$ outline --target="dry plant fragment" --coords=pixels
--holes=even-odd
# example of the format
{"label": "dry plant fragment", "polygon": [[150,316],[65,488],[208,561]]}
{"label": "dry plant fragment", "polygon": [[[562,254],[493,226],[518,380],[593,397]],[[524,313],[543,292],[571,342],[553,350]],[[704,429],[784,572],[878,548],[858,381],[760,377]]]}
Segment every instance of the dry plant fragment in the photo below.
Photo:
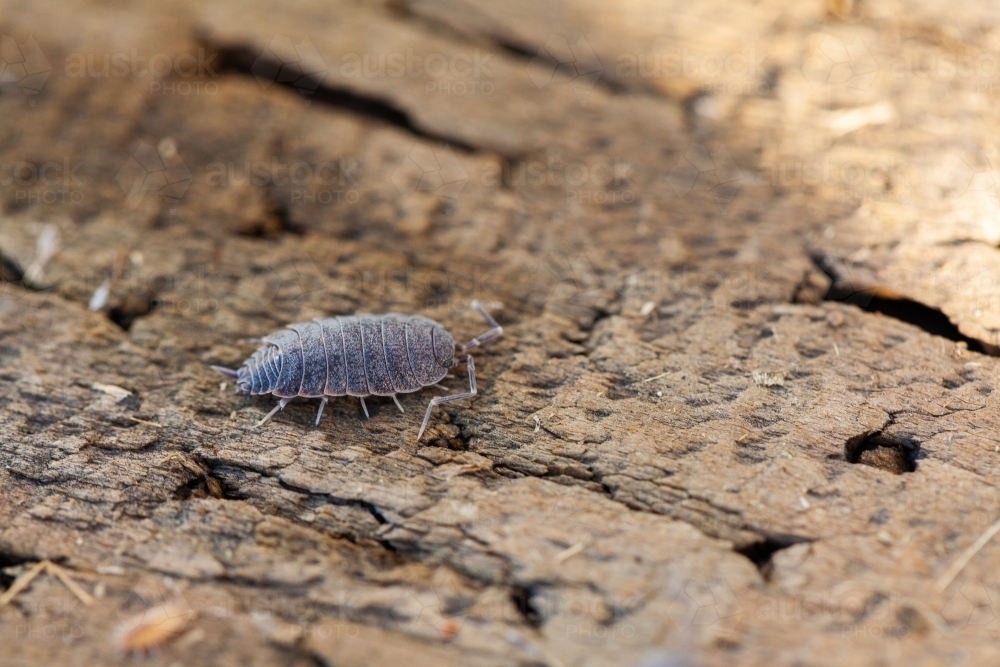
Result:
{"label": "dry plant fragment", "polygon": [[785,381],[784,374],[780,372],[769,372],[753,371],[752,376],[753,382],[758,386],[768,387],[783,386]]}
{"label": "dry plant fragment", "polygon": [[110,396],[119,402],[132,395],[132,392],[119,386],[94,382],[90,387],[94,389]]}
{"label": "dry plant fragment", "polygon": [[554,561],[558,564],[562,563],[583,551],[587,547],[586,543],[581,542],[567,548],[556,555]]}
{"label": "dry plant fragment", "polygon": [[51,562],[45,561],[46,565],[46,570],[48,574],[56,576],[85,606],[93,605],[94,599],[88,594],[75,582],[71,579],[64,569]]}
{"label": "dry plant fragment", "polygon": [[28,587],[35,577],[45,569],[47,561],[41,561],[27,572],[18,577],[8,590],[0,597],[0,609],[8,604],[23,590]]}
{"label": "dry plant fragment", "polygon": [[152,426],[158,428],[163,428],[163,425],[161,424],[145,420],[130,416],[129,419],[143,425]]}
{"label": "dry plant fragment", "polygon": [[3,595],[0,595],[0,608],[4,607],[17,597],[19,593],[26,589],[37,576],[44,571],[51,576],[58,578],[85,606],[93,605],[94,599],[72,580],[63,568],[47,560],[42,560],[25,573],[20,576]]}
{"label": "dry plant fragment", "polygon": [[58,252],[60,245],[60,237],[58,225],[49,223],[44,227],[36,242],[36,257],[28,267],[24,274],[24,280],[30,284],[38,284],[44,277],[44,268],[52,257]]}
{"label": "dry plant fragment", "polygon": [[937,590],[940,592],[944,591],[972,559],[1000,530],[1000,521],[997,521],[988,528],[973,544],[968,547],[952,565],[939,579],[936,585]]}

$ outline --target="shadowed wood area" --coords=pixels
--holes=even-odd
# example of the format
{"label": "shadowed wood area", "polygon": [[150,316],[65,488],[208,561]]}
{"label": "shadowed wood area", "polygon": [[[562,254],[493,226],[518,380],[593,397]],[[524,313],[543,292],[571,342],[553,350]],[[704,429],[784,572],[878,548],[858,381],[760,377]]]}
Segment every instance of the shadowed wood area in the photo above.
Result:
{"label": "shadowed wood area", "polygon": [[[1000,219],[996,100],[1000,85],[1000,11],[983,3],[956,6],[935,0],[777,2],[387,0],[258,2],[168,0],[130,5],[93,0],[0,0],[0,664],[167,665],[423,666],[980,665],[999,661],[998,416],[994,387],[1000,373]],[[486,330],[471,301],[481,300],[505,332],[474,351],[478,396],[436,407],[421,442],[416,437],[428,400],[468,387],[464,366],[421,392],[368,399],[332,398],[316,427],[317,399],[296,399],[259,429],[276,398],[243,396],[210,366],[238,367],[270,332],[312,318],[393,312],[430,317],[463,343]]]}

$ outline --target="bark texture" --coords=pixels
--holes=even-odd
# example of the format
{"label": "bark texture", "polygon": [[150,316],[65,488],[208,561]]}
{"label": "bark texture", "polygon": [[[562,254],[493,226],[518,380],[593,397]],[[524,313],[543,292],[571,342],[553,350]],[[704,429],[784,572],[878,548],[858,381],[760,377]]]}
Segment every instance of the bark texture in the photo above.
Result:
{"label": "bark texture", "polygon": [[[90,607],[55,577],[43,574],[0,611],[3,664],[107,664],[128,658],[128,623],[159,607],[185,616],[146,659],[162,665],[730,665],[989,664],[998,661],[999,542],[987,542],[950,583],[941,577],[1000,515],[997,397],[1000,303],[996,95],[1000,81],[1000,12],[936,1],[703,3],[450,0],[114,3],[0,0],[3,78],[0,107],[0,592],[42,559],[56,562],[96,600]],[[464,342],[484,330],[472,300],[486,301],[506,332],[475,352],[479,396],[437,409],[422,443],[414,439],[432,389],[400,397],[405,415],[387,399],[369,399],[370,421],[353,399],[333,399],[314,428],[316,401],[296,400],[262,429],[252,427],[275,401],[239,396],[209,365],[238,366],[259,338],[291,322],[335,315],[393,311],[431,316]],[[444,381],[450,390],[465,390],[464,370]]]}

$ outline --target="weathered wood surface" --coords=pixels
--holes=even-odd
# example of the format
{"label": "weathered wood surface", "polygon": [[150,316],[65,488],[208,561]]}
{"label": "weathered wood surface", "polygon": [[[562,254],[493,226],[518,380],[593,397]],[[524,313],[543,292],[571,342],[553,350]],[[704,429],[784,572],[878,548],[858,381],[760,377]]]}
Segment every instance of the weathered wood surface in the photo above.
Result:
{"label": "weathered wood surface", "polygon": [[[988,664],[997,660],[998,543],[988,543],[943,591],[935,583],[999,515],[996,359],[976,351],[998,344],[995,114],[1000,18],[985,8],[935,2],[754,4],[507,2],[158,3],[147,6],[5,0],[0,9],[7,82],[0,87],[0,249],[5,259],[0,294],[0,588],[44,558],[60,563],[97,601],[88,608],[57,580],[44,574],[0,611],[2,664],[107,664],[122,659],[116,627],[151,607],[173,601],[196,614],[180,635],[145,659],[151,664],[437,665]],[[424,443],[413,442],[430,390],[402,397],[404,416],[388,400],[369,400],[370,422],[352,399],[334,399],[317,429],[312,401],[296,401],[261,430],[252,427],[274,401],[235,396],[207,366],[238,364],[254,348],[243,341],[314,316],[395,310],[432,316],[464,340],[483,330],[468,302],[491,301],[506,333],[476,353],[480,396],[439,409]],[[24,281],[13,262],[28,270],[46,228],[59,230],[59,252]],[[871,310],[923,321],[942,310],[959,329],[943,337]],[[108,306],[88,311],[94,292],[114,274]]]}

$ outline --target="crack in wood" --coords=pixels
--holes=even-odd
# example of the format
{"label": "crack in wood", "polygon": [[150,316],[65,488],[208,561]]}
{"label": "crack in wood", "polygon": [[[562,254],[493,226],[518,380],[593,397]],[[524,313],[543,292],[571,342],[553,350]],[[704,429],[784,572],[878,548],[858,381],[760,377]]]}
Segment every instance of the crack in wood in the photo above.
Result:
{"label": "crack in wood", "polygon": [[884,287],[853,278],[845,261],[831,254],[813,249],[808,252],[813,264],[830,279],[831,283],[823,300],[849,303],[867,312],[876,312],[915,326],[930,334],[968,345],[969,350],[992,356],[1000,356],[1000,347],[966,335],[959,328],[942,310],[922,303]]}
{"label": "crack in wood", "polygon": [[[308,96],[308,99],[322,105],[351,113],[399,128],[417,137],[445,144],[464,153],[471,154],[478,153],[481,149],[457,137],[444,135],[429,131],[419,126],[412,118],[410,113],[389,100],[351,90],[346,87],[324,84],[322,78],[302,71],[296,63],[278,63],[262,58],[249,45],[227,44],[213,44],[203,41],[204,45],[218,53],[220,65],[219,72],[247,76],[254,76],[271,81],[278,85]],[[288,77],[289,70],[295,72],[298,76]],[[286,80],[290,78],[294,79],[296,86]]]}
{"label": "crack in wood", "polygon": [[760,572],[765,581],[769,581],[773,573],[773,556],[777,552],[797,544],[815,542],[815,538],[786,534],[774,533],[758,529],[748,528],[760,536],[761,540],[742,545],[734,546],[733,551],[748,558]]}

